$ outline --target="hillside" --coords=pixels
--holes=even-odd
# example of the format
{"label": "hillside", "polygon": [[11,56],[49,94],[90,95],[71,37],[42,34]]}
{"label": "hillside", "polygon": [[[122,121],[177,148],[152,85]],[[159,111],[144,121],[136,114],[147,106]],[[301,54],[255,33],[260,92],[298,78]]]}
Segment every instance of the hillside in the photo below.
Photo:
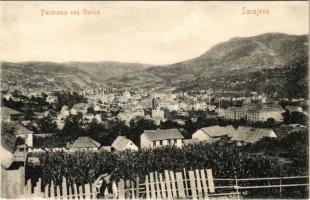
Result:
{"label": "hillside", "polygon": [[71,90],[78,91],[82,89],[97,87],[98,84],[95,78],[91,75],[81,70],[74,68],[66,66],[62,64],[50,62],[27,62],[19,63],[1,62],[1,82],[3,88],[8,87],[16,86],[21,88],[39,90],[43,89],[51,91],[56,89],[59,90]]}
{"label": "hillside", "polygon": [[2,62],[1,67],[1,79],[3,84],[8,87],[17,85],[25,88],[53,90],[56,88],[59,90],[72,90],[76,91],[98,87],[102,85],[104,80],[145,69],[150,66],[145,64],[110,62],[69,62],[65,63],[43,62],[28,62],[18,63]]}
{"label": "hillside", "polygon": [[249,86],[248,84],[253,79],[256,73],[264,73],[260,76],[268,75],[264,78],[260,78],[252,82],[257,86],[263,84],[263,87],[258,87],[258,90],[263,90],[273,84],[276,91],[283,90],[283,85],[290,85],[289,80],[293,80],[295,76],[300,78],[296,81],[291,83],[300,85],[292,88],[307,86],[307,73],[299,74],[295,74],[301,72],[307,72],[308,50],[308,39],[306,35],[300,36],[290,35],[278,33],[267,33],[258,36],[232,39],[214,46],[198,57],[190,60],[166,66],[152,67],[141,72],[129,74],[112,81],[106,81],[112,85],[130,85],[135,86],[143,84],[146,87],[158,86],[162,87],[171,86],[184,90],[190,90],[211,88],[213,83],[215,88],[212,89],[251,90],[257,89]]}
{"label": "hillside", "polygon": [[71,62],[63,63],[66,65],[72,67],[77,68],[95,76],[101,81],[104,81],[111,78],[116,77],[122,76],[126,74],[144,70],[152,66],[153,65],[134,63],[124,63],[118,62],[106,61],[104,62]]}

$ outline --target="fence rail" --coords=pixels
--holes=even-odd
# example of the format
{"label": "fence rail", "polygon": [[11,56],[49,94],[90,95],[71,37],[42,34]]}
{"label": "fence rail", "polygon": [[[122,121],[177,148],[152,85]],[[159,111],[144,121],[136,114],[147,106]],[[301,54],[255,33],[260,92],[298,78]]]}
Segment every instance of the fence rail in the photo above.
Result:
{"label": "fence rail", "polygon": [[[187,171],[184,168],[183,172],[177,172],[165,170],[163,173],[153,172],[146,175],[144,179],[127,180],[121,179],[114,186],[113,195],[119,199],[171,199],[182,198],[203,199],[207,199],[210,197],[225,196],[230,198],[239,199],[243,190],[244,191],[255,189],[280,188],[280,194],[285,187],[309,187],[309,176],[279,177],[253,178],[214,178],[211,169],[199,169]],[[80,200],[85,199],[96,199],[98,194],[93,183],[78,186],[75,184],[69,184],[64,176],[61,185],[56,185],[52,182],[51,184],[42,187],[40,178],[36,185],[32,185],[29,179],[25,187],[26,194],[30,197],[40,197],[56,199],[76,199]],[[214,184],[220,182],[224,184]]]}

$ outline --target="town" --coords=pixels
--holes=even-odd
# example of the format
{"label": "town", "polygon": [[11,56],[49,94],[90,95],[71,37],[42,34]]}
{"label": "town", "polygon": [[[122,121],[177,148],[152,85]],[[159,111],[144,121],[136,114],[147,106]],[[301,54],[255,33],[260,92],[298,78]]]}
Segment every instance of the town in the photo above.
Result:
{"label": "town", "polygon": [[[254,92],[238,97],[220,95],[211,90],[200,91],[196,94],[164,92],[149,91],[117,88],[101,88],[78,92],[53,92],[47,93],[43,92],[9,91],[2,91],[2,122],[15,127],[17,139],[25,143],[30,151],[89,150],[99,150],[103,149],[109,151],[137,150],[141,148],[150,148],[167,145],[180,146],[202,142],[214,142],[224,137],[228,137],[237,141],[241,144],[254,143],[265,137],[282,137],[275,129],[280,130],[289,127],[294,131],[306,128],[308,114],[305,111],[307,103],[305,99],[279,99]],[[119,128],[123,125],[123,130],[108,130],[112,123]],[[135,130],[131,131],[132,126],[139,126],[140,131]],[[62,139],[57,142],[62,137],[68,141]]]}

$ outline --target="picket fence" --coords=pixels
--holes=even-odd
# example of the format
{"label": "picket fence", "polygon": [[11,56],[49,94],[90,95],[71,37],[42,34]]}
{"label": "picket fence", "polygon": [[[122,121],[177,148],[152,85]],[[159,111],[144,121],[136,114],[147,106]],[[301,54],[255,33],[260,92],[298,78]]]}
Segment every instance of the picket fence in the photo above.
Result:
{"label": "picket fence", "polygon": [[[214,193],[215,191],[213,177],[211,169],[203,169],[199,170],[188,171],[184,170],[183,172],[164,171],[164,173],[152,172],[150,174],[145,176],[145,180],[141,180],[137,177],[136,180],[128,180],[120,179],[117,184],[117,190],[114,195],[119,199],[139,199],[143,198],[150,199],[164,199],[187,198],[191,197],[194,198],[207,198],[209,193]],[[25,197],[32,198],[40,197],[44,198],[65,199],[96,199],[97,195],[97,192],[94,184],[89,183],[84,185],[77,186],[76,184],[69,184],[64,176],[61,185],[56,185],[52,182],[43,188],[41,185],[41,179],[34,185],[31,184],[31,180],[28,180],[25,189]]]}
{"label": "picket fence", "polygon": [[[282,198],[282,189],[289,187],[309,187],[309,176],[281,177],[251,178],[246,178],[238,179],[235,175],[235,178],[214,178],[211,169],[205,169],[187,170],[183,169],[183,172],[177,172],[165,170],[164,173],[152,172],[143,179],[128,180],[120,179],[113,187],[113,196],[119,199],[211,199],[214,197],[225,197],[231,199],[241,199],[241,191],[246,191],[259,189],[278,188],[279,190],[279,197]],[[75,184],[69,184],[64,176],[61,185],[56,185],[52,182],[48,185],[42,187],[40,178],[36,185],[31,185],[31,181],[28,179],[25,189],[25,196],[22,197],[33,198],[38,197],[56,199],[97,199],[97,191],[93,183],[78,186]]]}

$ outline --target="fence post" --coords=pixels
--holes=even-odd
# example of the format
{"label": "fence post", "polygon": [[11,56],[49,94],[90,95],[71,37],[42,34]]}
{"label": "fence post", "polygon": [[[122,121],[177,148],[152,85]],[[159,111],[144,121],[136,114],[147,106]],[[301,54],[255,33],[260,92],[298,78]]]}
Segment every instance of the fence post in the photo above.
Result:
{"label": "fence post", "polygon": [[239,189],[237,176],[235,174],[235,184],[237,185],[235,185],[237,193],[237,200],[239,200],[240,199],[239,194]]}
{"label": "fence post", "polygon": [[139,189],[139,177],[137,177],[136,180],[136,196],[138,200],[140,198]]}
{"label": "fence post", "polygon": [[282,198],[282,175],[280,178],[280,198]]}
{"label": "fence post", "polygon": [[118,189],[119,193],[117,194],[119,194],[118,198],[121,199],[125,199],[125,183],[123,179],[120,179],[119,183],[118,184]]}
{"label": "fence post", "polygon": [[184,175],[185,189],[185,194],[188,198],[189,195],[187,194],[189,194],[188,189],[188,181],[187,183],[188,179],[187,181],[188,177],[187,179],[186,169],[184,167],[183,169]]}
{"label": "fence post", "polygon": [[146,199],[150,199],[149,186],[149,182],[148,175],[145,176],[145,180],[146,194]]}

